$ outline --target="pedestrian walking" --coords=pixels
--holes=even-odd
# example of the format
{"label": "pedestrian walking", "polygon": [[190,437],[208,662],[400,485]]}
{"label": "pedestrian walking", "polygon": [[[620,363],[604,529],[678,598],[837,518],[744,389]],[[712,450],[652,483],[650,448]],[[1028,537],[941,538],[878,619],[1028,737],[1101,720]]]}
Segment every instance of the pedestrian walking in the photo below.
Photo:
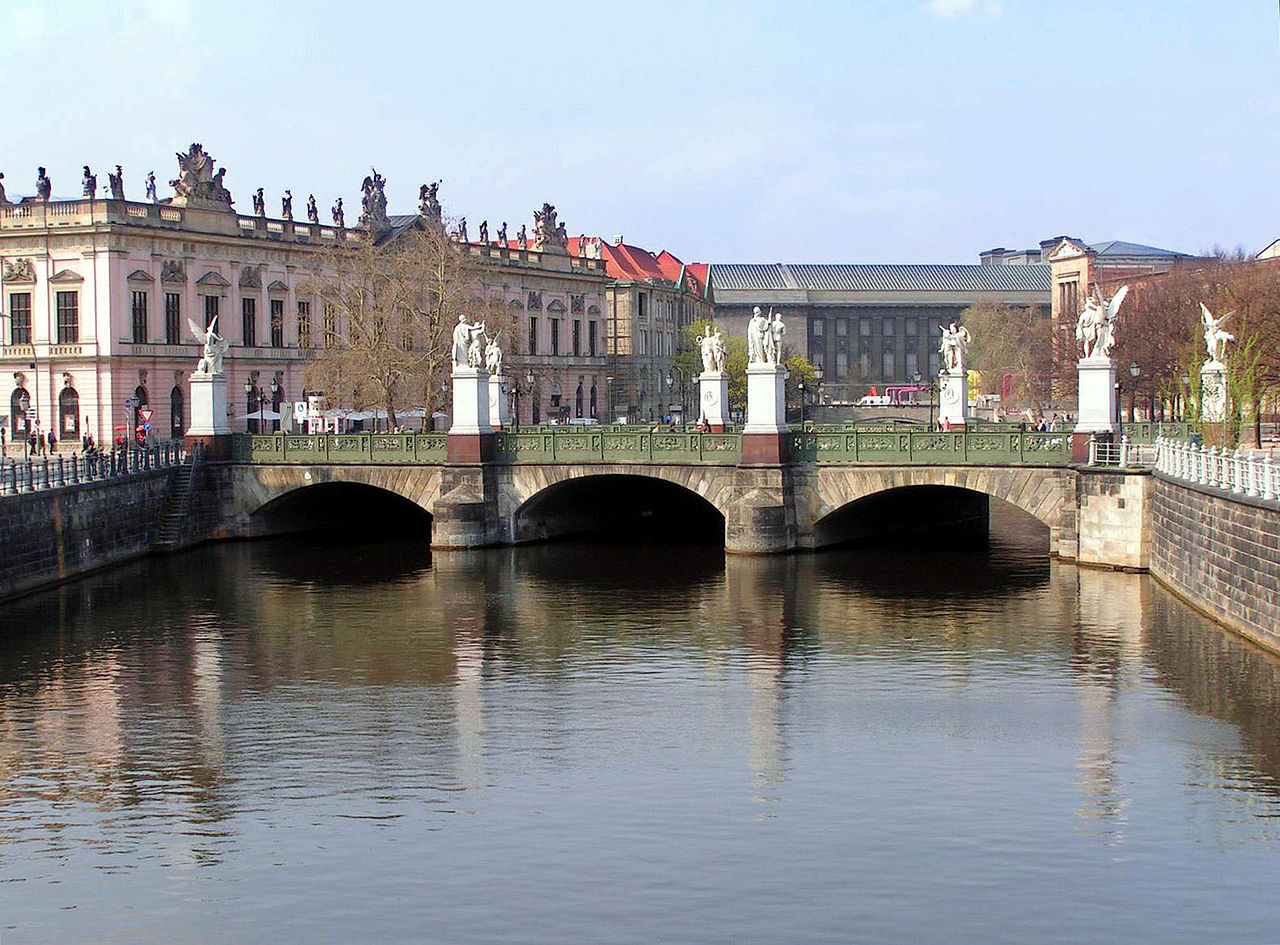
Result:
{"label": "pedestrian walking", "polygon": [[41,431],[38,436],[38,455],[43,456],[47,455],[47,442],[46,437],[43,431]]}
{"label": "pedestrian walking", "polygon": [[6,428],[0,426],[0,457],[7,457]]}
{"label": "pedestrian walking", "polygon": [[52,429],[48,435],[48,445],[50,454],[54,454],[56,451],[57,441],[56,432]]}

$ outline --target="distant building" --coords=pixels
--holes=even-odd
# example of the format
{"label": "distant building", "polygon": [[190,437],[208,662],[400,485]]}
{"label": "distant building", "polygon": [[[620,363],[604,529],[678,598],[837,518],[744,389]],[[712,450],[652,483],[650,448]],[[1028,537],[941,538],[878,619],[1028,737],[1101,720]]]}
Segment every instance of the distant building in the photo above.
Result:
{"label": "distant building", "polygon": [[696,320],[712,318],[713,302],[705,264],[686,264],[666,250],[656,254],[615,237],[611,240],[579,237],[568,240],[571,254],[603,259],[608,280],[605,290],[605,342],[609,353],[614,415],[646,422],[669,414],[694,419],[695,379],[681,376],[673,360],[680,346],[681,330]]}
{"label": "distant building", "polygon": [[733,333],[743,333],[754,306],[781,311],[787,325],[786,344],[824,370],[823,385],[827,400],[854,400],[871,386],[926,381],[939,372],[939,326],[957,318],[970,305],[986,300],[1017,306],[1048,306],[1050,301],[1050,268],[1036,260],[1034,249],[1012,253],[1000,248],[983,254],[981,265],[804,264],[711,264],[708,279],[716,300],[716,321]]}
{"label": "distant building", "polygon": [[1073,237],[1060,236],[1041,242],[1042,255],[1050,267],[1052,278],[1052,299],[1051,314],[1055,324],[1074,325],[1084,300],[1096,284],[1109,294],[1117,287],[1127,281],[1165,273],[1179,266],[1203,262],[1203,258],[1176,251],[1116,240],[1090,244]]}

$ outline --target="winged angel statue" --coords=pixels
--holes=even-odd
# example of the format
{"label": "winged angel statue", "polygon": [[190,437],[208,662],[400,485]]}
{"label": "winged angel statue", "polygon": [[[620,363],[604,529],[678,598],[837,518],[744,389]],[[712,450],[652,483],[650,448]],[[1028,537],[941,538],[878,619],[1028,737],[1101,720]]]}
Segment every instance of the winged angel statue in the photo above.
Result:
{"label": "winged angel statue", "polygon": [[214,375],[223,373],[223,358],[229,347],[229,343],[216,333],[217,316],[203,330],[198,323],[188,317],[188,324],[194,337],[203,344],[203,356],[198,363],[195,373],[202,374]]}
{"label": "winged angel statue", "polygon": [[1114,331],[1119,310],[1130,288],[1126,285],[1121,287],[1110,300],[1104,300],[1096,284],[1093,296],[1088,299],[1078,318],[1075,334],[1076,339],[1082,345],[1082,358],[1109,357],[1114,346],[1115,340]]}

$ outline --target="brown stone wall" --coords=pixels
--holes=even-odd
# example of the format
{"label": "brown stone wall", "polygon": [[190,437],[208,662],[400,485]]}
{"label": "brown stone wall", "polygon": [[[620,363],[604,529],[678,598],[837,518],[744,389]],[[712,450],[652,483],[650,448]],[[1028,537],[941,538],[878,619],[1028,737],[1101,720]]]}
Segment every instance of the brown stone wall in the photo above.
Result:
{"label": "brown stone wall", "polygon": [[1230,496],[1157,476],[1154,489],[1150,573],[1206,614],[1269,649],[1280,652],[1280,503],[1240,496]]}
{"label": "brown stone wall", "polygon": [[154,539],[169,490],[171,470],[165,469],[123,478],[81,484],[0,498],[0,534],[3,538],[3,551],[0,555],[0,600],[82,575],[148,552]]}

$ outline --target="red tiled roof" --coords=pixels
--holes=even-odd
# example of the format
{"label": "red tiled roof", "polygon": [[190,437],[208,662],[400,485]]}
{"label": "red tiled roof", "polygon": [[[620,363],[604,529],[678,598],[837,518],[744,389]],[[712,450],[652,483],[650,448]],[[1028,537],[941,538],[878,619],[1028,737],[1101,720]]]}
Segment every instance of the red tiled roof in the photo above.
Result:
{"label": "red tiled roof", "polygon": [[[682,285],[686,290],[702,295],[706,292],[707,264],[700,264],[695,272],[666,249],[656,255],[638,246],[601,240],[601,253],[606,265],[606,274],[613,279],[631,281],[658,280]],[[568,241],[568,248],[571,255],[580,255],[582,237],[571,237]]]}

